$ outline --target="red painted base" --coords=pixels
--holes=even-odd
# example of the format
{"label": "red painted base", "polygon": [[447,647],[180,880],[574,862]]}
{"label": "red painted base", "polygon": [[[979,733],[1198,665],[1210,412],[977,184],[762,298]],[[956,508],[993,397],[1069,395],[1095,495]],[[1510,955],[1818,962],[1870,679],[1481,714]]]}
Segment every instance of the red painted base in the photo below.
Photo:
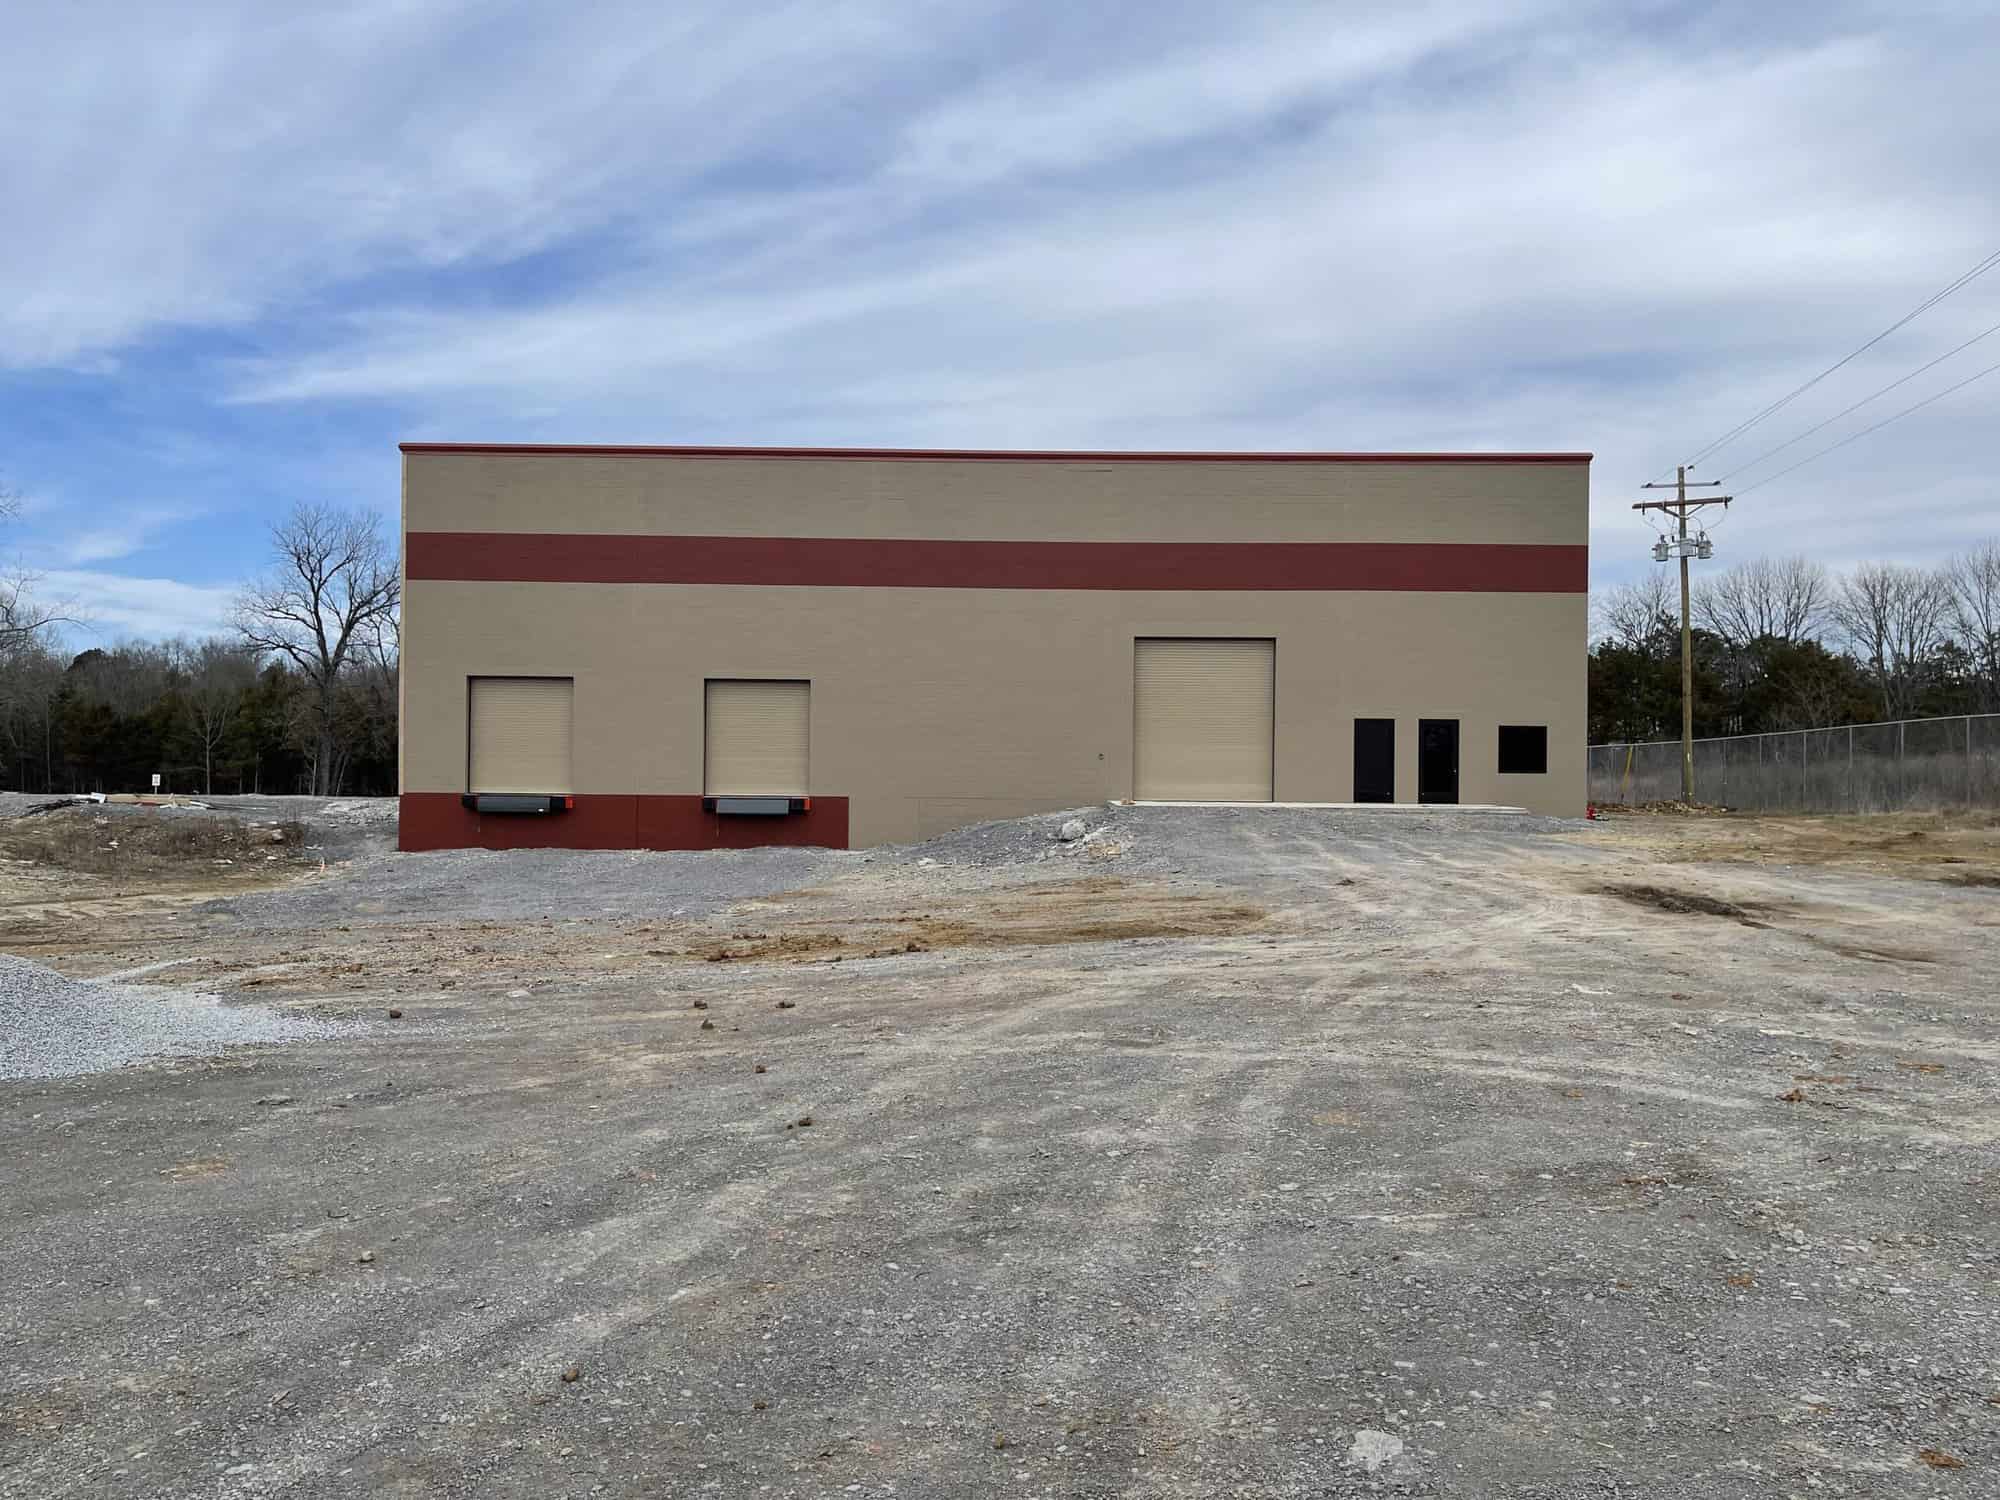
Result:
{"label": "red painted base", "polygon": [[725,817],[703,812],[701,796],[577,795],[571,811],[544,815],[481,815],[463,806],[458,793],[403,793],[399,800],[399,849],[412,852],[454,848],[510,849],[535,848],[687,850],[779,846],[846,848],[849,842],[848,798],[814,796],[806,812],[778,817]]}

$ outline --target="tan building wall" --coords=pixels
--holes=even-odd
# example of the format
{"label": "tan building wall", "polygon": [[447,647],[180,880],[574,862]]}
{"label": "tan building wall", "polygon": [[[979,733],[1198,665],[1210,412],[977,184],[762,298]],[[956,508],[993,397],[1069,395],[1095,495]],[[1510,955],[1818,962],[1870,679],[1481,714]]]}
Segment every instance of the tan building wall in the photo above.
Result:
{"label": "tan building wall", "polygon": [[405,454],[406,529],[471,532],[896,537],[1014,540],[1587,543],[1587,464],[1568,457],[1548,462],[1273,461],[1268,458],[1134,460],[1117,454],[1055,459],[682,458],[598,452],[418,451]]}
{"label": "tan building wall", "polygon": [[[1418,718],[1460,720],[1460,799],[1577,816],[1585,806],[1585,595],[1580,588],[1535,592],[846,587],[470,580],[411,575],[404,602],[403,790],[442,808],[466,788],[467,678],[486,674],[574,677],[573,787],[577,797],[698,798],[703,782],[703,681],[724,676],[810,679],[810,794],[847,800],[847,838],[856,846],[918,838],[961,824],[1132,795],[1134,639],[1149,636],[1251,636],[1277,641],[1273,792],[1279,801],[1346,801],[1352,796],[1354,718],[1396,719],[1397,801],[1416,801]],[[1497,577],[1507,571],[1507,546],[1585,547],[1588,467],[1583,461],[1477,463],[781,458],[412,452],[406,458],[405,533],[921,538],[1029,541],[1491,543]],[[1495,767],[1500,723],[1548,726],[1548,773],[1502,777]],[[538,841],[563,842],[557,817]]]}

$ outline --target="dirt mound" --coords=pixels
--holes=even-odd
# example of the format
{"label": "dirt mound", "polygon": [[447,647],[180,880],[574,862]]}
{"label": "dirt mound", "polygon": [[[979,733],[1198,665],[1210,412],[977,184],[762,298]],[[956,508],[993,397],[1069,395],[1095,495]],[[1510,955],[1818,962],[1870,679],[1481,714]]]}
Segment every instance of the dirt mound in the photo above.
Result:
{"label": "dirt mound", "polygon": [[1728,918],[1754,928],[1768,925],[1756,919],[1751,908],[1697,892],[1677,891],[1647,884],[1609,884],[1597,888],[1596,893],[1617,898],[1638,906],[1677,915],[1704,915]]}
{"label": "dirt mound", "polygon": [[1956,872],[1939,877],[1941,883],[1963,888],[1980,889],[2000,889],[2000,874],[1985,872]]}
{"label": "dirt mound", "polygon": [[1615,815],[1665,816],[1696,818],[1729,816],[1733,810],[1723,805],[1672,801],[1653,801],[1639,804],[1603,803],[1597,804],[1598,816]]}
{"label": "dirt mound", "polygon": [[301,859],[306,828],[295,820],[256,824],[193,811],[167,811],[126,806],[113,813],[89,805],[56,809],[0,825],[0,856],[69,871],[110,876],[143,875],[153,879],[189,876],[207,884],[228,873],[269,875]]}

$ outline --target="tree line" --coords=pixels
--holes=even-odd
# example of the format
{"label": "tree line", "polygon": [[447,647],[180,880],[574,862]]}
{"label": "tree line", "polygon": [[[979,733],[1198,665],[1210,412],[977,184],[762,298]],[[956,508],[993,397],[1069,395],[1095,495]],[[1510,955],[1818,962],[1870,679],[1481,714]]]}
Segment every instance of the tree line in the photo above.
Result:
{"label": "tree line", "polygon": [[375,516],[323,506],[301,506],[272,530],[273,565],[238,593],[231,632],[199,640],[129,642],[71,653],[60,646],[61,610],[34,604],[30,579],[11,579],[0,590],[0,787],[21,792],[145,791],[158,773],[166,790],[203,793],[393,794],[397,789],[399,569]]}
{"label": "tree line", "polygon": [[[1839,724],[2000,711],[2000,540],[1972,548],[1935,568],[1867,562],[1840,573],[1799,556],[1743,562],[1694,586],[1691,608],[1694,672],[1694,732],[1697,737],[1759,733]],[[1677,738],[1680,732],[1680,619],[1677,575],[1663,567],[1628,585],[1593,594],[1589,686],[1589,740],[1593,743]]]}

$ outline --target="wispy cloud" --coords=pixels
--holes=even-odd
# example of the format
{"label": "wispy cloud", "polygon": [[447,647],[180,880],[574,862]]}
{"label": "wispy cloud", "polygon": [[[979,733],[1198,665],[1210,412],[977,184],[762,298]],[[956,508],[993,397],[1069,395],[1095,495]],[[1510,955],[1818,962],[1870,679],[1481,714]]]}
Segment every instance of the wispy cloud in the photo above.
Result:
{"label": "wispy cloud", "polygon": [[[1195,144],[1218,143],[1228,155],[1251,154],[1267,139],[1314,119],[1367,106],[1370,96],[1429,87],[1418,69],[1429,66],[1460,73],[1492,71],[1498,48],[1531,46],[1537,30],[1552,13],[1587,22],[1605,7],[1599,2],[1558,6],[1550,0],[1479,6],[1412,0],[1403,5],[1323,9],[1246,4],[1230,20],[1121,45],[1044,53],[1016,63],[915,117],[902,132],[886,176],[948,192],[984,192],[1003,181],[1101,173]],[[1154,162],[1172,173],[1177,163]]]}
{"label": "wispy cloud", "polygon": [[129,509],[116,516],[97,516],[86,526],[55,531],[51,546],[64,565],[81,566],[127,558],[157,545],[164,534],[174,528],[187,528],[199,513],[185,508],[138,508]]}
{"label": "wispy cloud", "polygon": [[[1986,75],[2000,23],[1987,5],[1884,6],[1874,0],[1698,10],[1660,0],[1365,4],[1168,0],[1140,9],[868,0],[783,6],[456,7],[436,0],[284,14],[216,0],[168,12],[134,6],[113,45],[80,46],[74,8],[39,7],[0,66],[0,87],[46,130],[4,163],[32,235],[0,237],[0,366],[113,370],[62,385],[130,393],[178,382],[212,489],[246,490],[268,506],[334,472],[373,500],[395,436],[1196,446],[1594,447],[1602,565],[1643,566],[1627,491],[1873,332],[2000,241],[1990,164],[2000,157],[2000,104]],[[2000,376],[1764,492],[1727,522],[1730,549],[1795,548],[1810,517],[1830,551],[1932,556],[1981,526],[1965,435],[2000,413]],[[1847,369],[1803,426],[2000,317],[2000,272]],[[126,522],[79,524],[68,566],[118,562]]]}
{"label": "wispy cloud", "polygon": [[0,237],[0,366],[85,365],[163,327],[238,327],[344,280],[394,270],[501,264],[616,223],[632,211],[632,193],[663,194],[741,156],[779,147],[800,110],[836,103],[846,88],[921,47],[949,11],[925,17],[899,5],[786,3],[749,8],[701,0],[671,7],[621,0],[583,13],[521,0],[471,11],[450,4],[373,3],[319,10],[217,2],[184,6],[30,7],[12,19],[0,77],[13,117],[37,122],[7,152],[10,215],[36,232]]}
{"label": "wispy cloud", "polygon": [[42,600],[67,602],[80,614],[80,622],[65,632],[74,638],[85,636],[113,640],[127,637],[202,636],[224,632],[228,627],[233,591],[226,588],[192,585],[166,578],[136,577],[88,569],[52,569],[38,576],[36,588]]}

